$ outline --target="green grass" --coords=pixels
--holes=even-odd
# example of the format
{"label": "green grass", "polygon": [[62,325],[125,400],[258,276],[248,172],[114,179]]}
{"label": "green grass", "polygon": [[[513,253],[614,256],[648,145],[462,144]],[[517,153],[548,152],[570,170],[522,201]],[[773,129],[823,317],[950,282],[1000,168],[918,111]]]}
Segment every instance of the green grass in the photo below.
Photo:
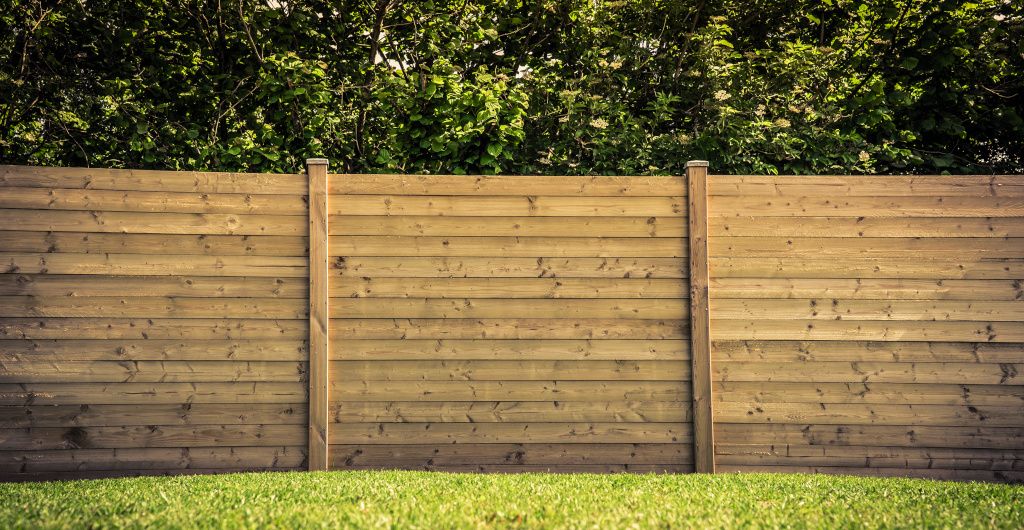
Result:
{"label": "green grass", "polygon": [[1024,528],[1024,486],[808,475],[552,475],[544,474],[488,475],[394,472],[264,473],[207,476],[156,477],[0,485],[0,528],[88,528],[151,527],[252,528],[334,527],[465,528],[491,527],[636,528],[780,527],[849,528],[903,527],[908,528]]}

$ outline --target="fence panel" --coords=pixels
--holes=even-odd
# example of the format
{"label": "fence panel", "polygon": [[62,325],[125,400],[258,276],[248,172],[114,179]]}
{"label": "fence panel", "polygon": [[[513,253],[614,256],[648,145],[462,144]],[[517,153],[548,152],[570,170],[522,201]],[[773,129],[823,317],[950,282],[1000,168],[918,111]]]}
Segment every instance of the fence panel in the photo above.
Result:
{"label": "fence panel", "polygon": [[399,468],[488,471],[692,471],[692,432],[689,376],[686,181],[677,177],[491,177],[330,175],[331,324],[331,469]]}
{"label": "fence panel", "polygon": [[259,469],[302,469],[306,467],[308,291],[306,176],[14,167],[0,168],[0,474],[7,480],[74,478],[137,474],[196,473]]}
{"label": "fence panel", "polygon": [[1024,399],[1024,304],[1021,287],[1024,245],[1024,180],[1018,177],[917,177],[713,176],[710,193],[711,314],[715,384],[715,424],[718,468],[728,471],[802,471],[993,480],[1024,479]]}
{"label": "fence panel", "polygon": [[0,167],[0,480],[20,480],[267,469],[431,469],[457,471],[791,471],[1024,481],[1024,181],[1020,177],[704,176],[705,167],[694,163],[683,177],[583,177],[328,175],[325,160],[311,160],[306,174],[286,175]]}

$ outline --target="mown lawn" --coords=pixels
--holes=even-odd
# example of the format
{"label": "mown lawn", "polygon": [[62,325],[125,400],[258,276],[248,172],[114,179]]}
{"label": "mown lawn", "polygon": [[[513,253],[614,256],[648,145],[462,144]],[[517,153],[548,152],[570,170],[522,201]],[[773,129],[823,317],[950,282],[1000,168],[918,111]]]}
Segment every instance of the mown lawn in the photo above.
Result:
{"label": "mown lawn", "polygon": [[486,527],[632,528],[783,527],[845,528],[1024,528],[1024,486],[808,475],[552,475],[544,474],[486,475],[415,472],[329,472],[321,473],[263,473],[210,476],[159,477],[0,485],[0,528],[145,528],[198,527],[202,528],[325,527],[471,528]]}

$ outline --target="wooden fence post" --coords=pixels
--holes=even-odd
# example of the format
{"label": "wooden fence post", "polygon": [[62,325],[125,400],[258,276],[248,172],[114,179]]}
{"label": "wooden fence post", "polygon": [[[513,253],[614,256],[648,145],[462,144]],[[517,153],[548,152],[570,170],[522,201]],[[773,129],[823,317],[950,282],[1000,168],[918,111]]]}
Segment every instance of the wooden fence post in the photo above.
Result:
{"label": "wooden fence post", "polygon": [[692,375],[694,454],[695,471],[701,473],[715,473],[715,456],[712,407],[709,292],[708,214],[707,175],[709,162],[705,161],[690,161],[686,163],[688,187],[690,305]]}
{"label": "wooden fence post", "polygon": [[328,236],[328,192],[327,188],[328,160],[321,158],[306,159],[306,171],[308,176],[309,218],[309,371],[308,466],[311,471],[328,469],[328,401],[329,379],[329,316],[328,267],[329,263]]}

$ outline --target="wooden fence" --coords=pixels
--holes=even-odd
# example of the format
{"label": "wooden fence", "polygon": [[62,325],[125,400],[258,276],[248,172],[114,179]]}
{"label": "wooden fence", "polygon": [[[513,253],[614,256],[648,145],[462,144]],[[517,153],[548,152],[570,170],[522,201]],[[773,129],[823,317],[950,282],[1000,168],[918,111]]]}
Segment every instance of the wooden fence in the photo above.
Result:
{"label": "wooden fence", "polygon": [[455,470],[691,471],[692,467],[686,278],[686,181],[676,177],[499,177],[334,175],[330,176],[330,255],[336,272],[331,284],[332,404],[334,411],[330,435],[332,468],[395,467]]}
{"label": "wooden fence", "polygon": [[0,167],[0,479],[13,480],[246,470],[411,468],[462,471],[805,471],[1011,481],[1024,480],[1024,243],[1024,177],[707,177],[707,164],[691,163],[685,177],[491,177],[328,174],[326,160],[313,159],[304,174],[287,175]]}
{"label": "wooden fence", "polygon": [[308,330],[307,177],[300,175],[206,174],[149,171],[0,167],[0,367],[0,475],[7,480],[254,469],[299,469],[305,467],[307,440]]}
{"label": "wooden fence", "polygon": [[719,468],[730,471],[807,471],[988,480],[1024,480],[1024,261],[1024,177],[745,177],[713,177],[709,201],[713,212],[710,245],[716,448]]}

